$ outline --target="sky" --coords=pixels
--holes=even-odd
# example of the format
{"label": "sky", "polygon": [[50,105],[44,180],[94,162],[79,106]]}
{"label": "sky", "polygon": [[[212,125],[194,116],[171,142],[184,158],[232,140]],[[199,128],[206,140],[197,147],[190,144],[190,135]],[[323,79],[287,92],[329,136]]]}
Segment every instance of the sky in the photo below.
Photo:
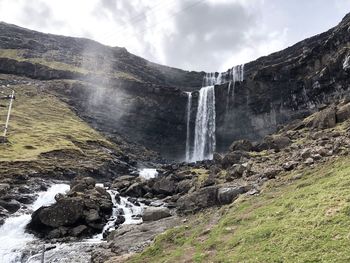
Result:
{"label": "sky", "polygon": [[341,20],[350,10],[350,0],[195,0],[43,0],[0,0],[0,21],[6,22],[42,32],[70,36],[90,38],[106,45],[124,47],[130,52],[157,63],[189,70],[206,71],[223,71],[233,66],[251,61],[260,57],[282,49],[308,37],[321,33],[338,24]]}

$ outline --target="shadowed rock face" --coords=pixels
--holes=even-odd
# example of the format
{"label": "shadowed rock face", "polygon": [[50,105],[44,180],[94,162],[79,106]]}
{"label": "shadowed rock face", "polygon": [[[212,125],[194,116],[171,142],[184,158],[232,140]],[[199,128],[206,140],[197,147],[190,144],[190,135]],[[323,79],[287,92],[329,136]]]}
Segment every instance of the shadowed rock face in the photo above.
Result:
{"label": "shadowed rock face", "polygon": [[[132,142],[138,143],[160,152],[166,157],[176,159],[184,158],[186,137],[186,113],[187,97],[183,91],[193,91],[200,89],[204,72],[189,72],[155,64],[129,53],[123,48],[111,48],[90,40],[43,34],[6,24],[0,22],[0,50],[17,49],[16,56],[0,52],[0,72],[24,75],[34,78],[46,80],[55,80],[44,85],[73,106],[80,116],[96,128],[113,136],[117,134]],[[245,65],[244,81],[234,83],[234,95],[227,96],[228,84],[215,86],[216,105],[217,151],[226,151],[233,140],[240,139],[258,140],[267,134],[275,131],[280,124],[309,115],[325,104],[329,104],[348,95],[350,69],[348,57],[350,56],[350,15],[347,15],[338,26],[326,32],[300,42],[284,50],[256,60]],[[194,92],[190,126],[193,131],[195,121],[198,92]],[[79,80],[79,81],[62,81],[62,79]]]}

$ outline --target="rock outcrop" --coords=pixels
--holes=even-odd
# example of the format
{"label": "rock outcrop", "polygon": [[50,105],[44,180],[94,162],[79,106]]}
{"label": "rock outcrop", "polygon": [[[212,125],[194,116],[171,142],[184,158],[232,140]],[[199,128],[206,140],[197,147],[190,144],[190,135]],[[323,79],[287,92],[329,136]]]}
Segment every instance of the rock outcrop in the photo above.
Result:
{"label": "rock outcrop", "polygon": [[102,230],[108,219],[111,214],[113,205],[111,198],[107,191],[103,188],[95,186],[95,180],[92,178],[80,178],[78,177],[72,182],[70,191],[65,195],[57,195],[55,204],[45,207],[41,207],[33,213],[31,221],[27,226],[27,230],[42,237],[50,239],[70,236],[75,237],[90,236],[93,234],[102,232]]}

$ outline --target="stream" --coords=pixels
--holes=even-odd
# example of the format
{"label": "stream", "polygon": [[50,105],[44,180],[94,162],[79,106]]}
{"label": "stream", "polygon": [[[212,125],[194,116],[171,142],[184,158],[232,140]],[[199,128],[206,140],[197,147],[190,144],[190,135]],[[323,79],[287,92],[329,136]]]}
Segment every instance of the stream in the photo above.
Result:
{"label": "stream", "polygon": [[[137,224],[142,223],[142,213],[145,205],[135,205],[129,201],[124,197],[120,197],[117,191],[113,190],[107,190],[111,196],[113,204],[113,209],[111,217],[105,226],[102,232],[89,239],[84,239],[79,241],[60,243],[48,243],[37,238],[33,235],[25,232],[26,225],[30,222],[32,213],[42,206],[46,206],[55,203],[55,196],[59,193],[65,194],[71,188],[66,184],[54,184],[47,191],[38,193],[38,197],[34,203],[26,208],[22,208],[10,217],[6,219],[4,223],[0,228],[0,263],[41,263],[44,256],[46,262],[50,262],[69,263],[73,262],[80,263],[90,262],[90,251],[97,245],[103,243],[104,233],[114,230],[114,227],[117,220],[120,220],[120,213],[125,219],[124,224]],[[101,183],[96,185],[103,186]]]}

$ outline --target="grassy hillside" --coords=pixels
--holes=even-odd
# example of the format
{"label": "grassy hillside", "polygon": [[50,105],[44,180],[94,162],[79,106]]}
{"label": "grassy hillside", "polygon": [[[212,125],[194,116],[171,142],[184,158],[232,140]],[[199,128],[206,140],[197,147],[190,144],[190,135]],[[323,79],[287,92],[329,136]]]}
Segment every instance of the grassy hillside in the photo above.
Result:
{"label": "grassy hillside", "polygon": [[[56,97],[44,91],[41,87],[29,81],[29,83],[14,85],[10,86],[16,91],[16,98],[13,104],[13,110],[11,115],[8,133],[8,143],[4,144],[0,144],[0,167],[1,165],[0,175],[10,176],[10,174],[27,174],[31,172],[38,172],[47,173],[47,172],[61,169],[65,170],[88,171],[92,171],[103,165],[113,159],[113,153],[121,154],[121,150],[114,144],[110,142],[80,119],[67,105]],[[2,133],[6,118],[8,102],[7,100],[2,100],[0,110],[0,125]],[[2,79],[11,78],[11,76],[4,75],[0,75]]]}
{"label": "grassy hillside", "polygon": [[350,158],[343,158],[300,173],[289,173],[274,181],[268,183],[258,196],[242,197],[228,207],[224,207],[217,213],[215,209],[204,212],[189,219],[186,225],[175,228],[158,237],[153,245],[142,253],[132,258],[129,262],[350,262],[350,251],[349,247],[350,231]]}

